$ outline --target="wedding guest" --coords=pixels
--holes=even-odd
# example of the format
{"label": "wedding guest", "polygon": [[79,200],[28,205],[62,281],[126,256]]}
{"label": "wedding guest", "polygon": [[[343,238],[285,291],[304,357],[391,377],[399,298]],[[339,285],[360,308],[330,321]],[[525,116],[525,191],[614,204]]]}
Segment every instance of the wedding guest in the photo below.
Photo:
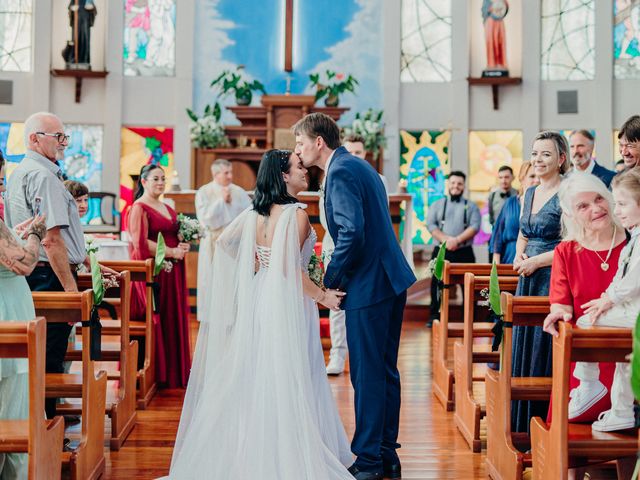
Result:
{"label": "wedding guest", "polygon": [[520,192],[515,196],[509,197],[501,209],[493,229],[490,242],[493,262],[507,264],[512,263],[515,257],[516,248],[516,244],[519,232],[521,205],[523,194],[530,186],[538,185],[539,181],[536,176],[531,162],[525,160],[520,167],[518,178],[520,185]]}
{"label": "wedding guest", "polygon": [[607,169],[598,164],[593,157],[594,143],[594,136],[587,130],[576,130],[571,133],[570,138],[570,144],[571,162],[576,171],[589,173],[597,177],[609,188],[612,179],[616,173]]}
{"label": "wedding guest", "polygon": [[634,115],[627,119],[621,127],[618,136],[620,153],[624,162],[624,169],[627,170],[640,165],[640,115]]}
{"label": "wedding guest", "polygon": [[[37,216],[26,229],[26,242],[20,239],[0,219],[0,321],[27,321],[35,319],[35,312],[31,292],[24,276],[32,272],[38,261],[40,243],[46,233],[45,217]],[[29,376],[27,359],[0,359],[0,420],[22,420],[29,417]],[[0,479],[26,479],[28,475],[28,454],[4,454],[0,453]]]}
{"label": "wedding guest", "polygon": [[[479,210],[475,203],[463,197],[465,186],[466,175],[459,171],[453,171],[449,174],[448,183],[448,196],[438,200],[429,208],[426,225],[434,240],[435,246],[431,257],[435,259],[441,246],[446,241],[445,259],[453,263],[476,263],[472,245],[474,237],[479,230],[481,220]],[[431,283],[431,299],[429,327],[433,320],[439,318],[440,305],[436,281]]]}
{"label": "wedding guest", "polygon": [[512,168],[506,165],[502,165],[498,170],[498,187],[491,191],[488,198],[488,206],[489,222],[493,227],[505,203],[509,198],[517,195],[518,193],[516,189],[512,187],[514,177]]}
{"label": "wedding guest", "polygon": [[[531,187],[525,192],[520,223],[520,231],[516,245],[516,253],[513,264],[514,269],[520,276],[516,292],[517,296],[548,296],[554,249],[561,239],[561,210],[558,197],[558,191],[562,178],[569,165],[567,140],[560,133],[553,131],[543,131],[534,138],[530,161],[541,184]],[[551,337],[542,331],[542,327],[532,327],[516,326],[513,330],[512,376],[517,377],[530,377],[551,376]],[[525,432],[529,430],[529,421],[532,416],[546,416],[547,410],[546,402],[515,401],[512,411],[512,431]]]}
{"label": "wedding guest", "polygon": [[[153,164],[143,166],[140,172],[134,203],[131,208],[128,217],[128,231],[131,238],[130,255],[132,260],[144,260],[155,257],[158,237],[161,232],[166,244],[166,252],[165,257],[172,267],[169,272],[164,268],[155,279],[159,287],[158,295],[154,295],[154,301],[158,303],[159,321],[154,331],[155,337],[156,373],[159,382],[170,388],[185,388],[187,384],[191,365],[190,357],[188,291],[187,292],[184,258],[189,249],[189,244],[179,242],[177,216],[176,211],[159,200],[165,189],[165,173],[161,167]],[[136,282],[132,290],[132,318],[143,318],[146,304],[146,285]]]}
{"label": "wedding guest", "polygon": [[229,224],[250,205],[250,197],[246,191],[233,183],[232,163],[227,160],[219,159],[213,162],[211,169],[213,180],[199,189],[196,194],[195,199],[196,214],[200,223],[205,229],[205,233],[200,242],[198,257],[198,276],[197,313],[199,321],[207,317],[210,294],[205,287],[211,284],[213,269],[212,263],[214,255],[216,241],[224,229]]}
{"label": "wedding guest", "polygon": [[[343,138],[343,145],[347,150],[351,154],[361,159],[365,160],[366,155],[365,142],[364,137],[358,134],[352,134]],[[381,179],[385,189],[385,191],[389,196],[389,187],[388,182],[385,176],[380,173],[378,173]]]}
{"label": "wedding guest", "polygon": [[66,189],[67,189],[74,199],[77,207],[80,218],[84,217],[88,210],[89,190],[87,186],[83,183],[71,180],[67,180],[63,182]]}

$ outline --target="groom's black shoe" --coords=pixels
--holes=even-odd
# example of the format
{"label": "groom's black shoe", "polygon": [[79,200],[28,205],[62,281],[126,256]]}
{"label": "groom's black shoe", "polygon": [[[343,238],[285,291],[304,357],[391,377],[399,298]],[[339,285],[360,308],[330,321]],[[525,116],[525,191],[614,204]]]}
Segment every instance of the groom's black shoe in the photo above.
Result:
{"label": "groom's black shoe", "polygon": [[399,462],[394,464],[383,464],[384,479],[397,480],[402,478],[401,473],[401,465]]}
{"label": "groom's black shoe", "polygon": [[356,480],[383,480],[384,476],[380,473],[370,472],[361,471],[355,464],[348,468],[348,470]]}

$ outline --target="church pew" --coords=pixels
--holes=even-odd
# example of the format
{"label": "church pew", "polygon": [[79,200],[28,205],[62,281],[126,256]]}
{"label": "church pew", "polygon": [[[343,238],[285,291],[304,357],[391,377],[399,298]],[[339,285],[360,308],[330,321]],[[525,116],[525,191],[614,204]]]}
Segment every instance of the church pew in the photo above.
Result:
{"label": "church pew", "polygon": [[59,480],[61,476],[61,452],[64,435],[64,421],[60,415],[51,420],[46,420],[44,416],[46,329],[46,320],[42,318],[29,322],[0,322],[0,358],[28,358],[29,378],[29,418],[22,420],[0,420],[0,453],[28,453],[28,478],[34,480]]}
{"label": "church pew", "polygon": [[[101,264],[119,272],[126,270],[130,272],[132,283],[137,281],[146,283],[146,308],[144,321],[130,318],[129,327],[129,337],[145,337],[143,366],[137,372],[137,409],[145,409],[157,391],[155,364],[155,349],[153,331],[153,293],[152,288],[154,263],[152,259],[142,261],[103,261]],[[111,321],[107,320],[102,322],[103,326],[103,335],[117,335],[120,329],[119,321]]]}
{"label": "church pew", "polygon": [[487,473],[494,480],[521,480],[524,469],[531,466],[531,453],[523,453],[530,450],[530,439],[527,433],[511,432],[511,412],[512,400],[533,400],[548,401],[551,393],[551,378],[543,377],[512,377],[512,364],[513,326],[542,326],[544,319],[550,310],[549,297],[516,297],[505,291],[501,296],[501,306],[505,324],[501,348],[500,371],[488,370],[485,381],[486,397],[487,455],[486,457]]}
{"label": "church pew", "polygon": [[534,480],[553,479],[567,480],[569,468],[580,467],[601,463],[625,457],[636,457],[638,449],[637,433],[634,429],[616,432],[597,432],[592,430],[590,424],[568,423],[569,382],[572,362],[582,361],[595,362],[627,362],[626,357],[632,350],[632,329],[598,327],[576,328],[566,322],[559,322],[559,336],[553,339],[552,419],[550,427],[542,418],[534,417],[531,422],[531,437]]}
{"label": "church pew", "polygon": [[[46,386],[45,395],[49,398],[82,398],[81,425],[81,436],[79,444],[73,451],[62,453],[62,463],[69,466],[72,480],[98,479],[104,472],[105,466],[104,443],[105,409],[107,376],[104,370],[95,375],[95,364],[90,358],[89,342],[90,330],[85,322],[82,328],[83,343],[82,350],[82,374],[46,374]],[[90,289],[82,292],[32,292],[36,315],[46,316],[47,322],[64,323],[71,322],[75,323],[88,321],[93,307],[93,293]]]}
{"label": "church pew", "polygon": [[[449,322],[450,312],[449,302],[451,289],[458,285],[463,285],[465,272],[469,272],[475,275],[489,275],[491,270],[491,264],[452,263],[445,260],[443,275],[443,282],[445,286],[442,291],[440,315],[440,319],[433,322],[432,329],[432,349],[433,393],[448,412],[454,409],[453,395],[454,373],[453,366],[448,357],[448,348],[449,338],[461,338],[463,331],[463,324]],[[485,322],[477,322],[474,328],[479,334],[490,335],[493,324]],[[497,265],[498,276],[511,276],[516,275],[511,264]]]}
{"label": "church pew", "polygon": [[[475,328],[475,322],[478,318],[477,312],[479,308],[488,313],[489,306],[478,306],[478,301],[484,300],[480,293],[483,289],[489,289],[490,276],[477,276],[467,271],[464,278],[464,327],[462,342],[456,341],[454,345],[454,366],[455,376],[454,389],[455,409],[454,420],[458,429],[469,445],[473,452],[480,452],[481,448],[480,431],[480,419],[485,416],[486,410],[481,400],[474,397],[473,386],[474,378],[473,371],[474,364],[499,363],[499,352],[492,352],[490,344],[475,345],[473,340],[479,336]],[[518,276],[499,277],[499,283],[501,291],[515,292],[518,282]],[[484,382],[484,373],[479,380]],[[486,336],[483,330],[480,335]]]}
{"label": "church pew", "polygon": [[[104,301],[118,305],[119,315],[119,323],[117,331],[108,333],[118,337],[118,344],[109,344],[105,342],[107,336],[103,331],[102,352],[102,362],[117,362],[119,373],[113,376],[108,375],[108,379],[117,380],[117,390],[113,391],[109,390],[106,402],[106,414],[111,418],[111,428],[110,449],[118,451],[135,425],[137,416],[136,409],[136,371],[138,351],[138,341],[130,341],[129,330],[130,299],[131,291],[130,272],[126,270],[119,273],[118,277],[119,287],[106,290]],[[73,361],[82,361],[83,344],[77,339],[74,348],[68,349],[66,359]],[[92,287],[91,274],[79,274],[78,279],[78,288],[83,289]],[[58,407],[58,411],[65,414],[77,414],[81,410],[74,405],[63,405]]]}

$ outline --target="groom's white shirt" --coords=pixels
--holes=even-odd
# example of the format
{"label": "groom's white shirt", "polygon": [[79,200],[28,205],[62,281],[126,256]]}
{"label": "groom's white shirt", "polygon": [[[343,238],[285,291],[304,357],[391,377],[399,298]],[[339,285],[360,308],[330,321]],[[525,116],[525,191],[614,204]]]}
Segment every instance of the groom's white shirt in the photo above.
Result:
{"label": "groom's white shirt", "polygon": [[324,198],[325,200],[325,190],[329,167],[330,164],[335,153],[334,149],[325,165],[324,174],[321,187],[319,207],[320,213],[320,221],[325,231],[325,235],[323,236],[322,249],[325,257],[330,258],[334,250],[335,246],[334,242],[329,233],[327,224]]}

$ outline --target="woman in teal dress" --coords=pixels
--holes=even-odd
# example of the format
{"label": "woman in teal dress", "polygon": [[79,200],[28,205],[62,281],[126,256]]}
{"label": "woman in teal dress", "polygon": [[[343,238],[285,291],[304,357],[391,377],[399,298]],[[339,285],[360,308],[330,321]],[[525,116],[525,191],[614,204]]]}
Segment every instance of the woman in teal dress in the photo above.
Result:
{"label": "woman in teal dress", "polygon": [[[43,217],[37,216],[28,227],[22,226],[26,232],[26,242],[23,241],[0,220],[0,321],[26,321],[35,319],[35,313],[31,293],[25,278],[37,264],[40,241],[47,232]],[[28,366],[28,359],[0,359],[0,419],[27,419],[29,412]],[[0,480],[27,479],[28,473],[28,465],[27,454],[0,454]],[[21,230],[20,225],[17,230]]]}

